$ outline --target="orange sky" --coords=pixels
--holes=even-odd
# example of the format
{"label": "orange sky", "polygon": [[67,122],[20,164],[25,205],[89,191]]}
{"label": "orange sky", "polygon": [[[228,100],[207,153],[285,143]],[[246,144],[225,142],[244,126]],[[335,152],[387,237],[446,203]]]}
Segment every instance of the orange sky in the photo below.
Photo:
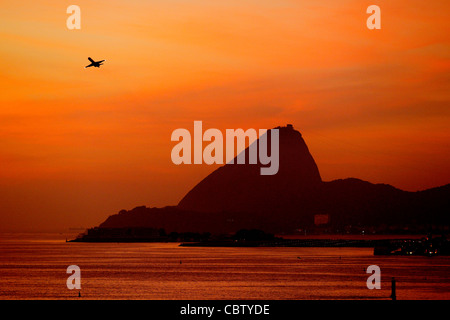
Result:
{"label": "orange sky", "polygon": [[[17,230],[31,231],[64,230],[70,227],[88,227],[98,224],[110,214],[140,205],[159,206],[176,204],[187,191],[216,167],[210,166],[175,166],[170,160],[171,132],[177,128],[193,129],[193,120],[203,120],[203,128],[268,128],[291,123],[302,133],[319,167],[323,180],[356,177],[376,183],[385,183],[413,191],[450,183],[450,94],[449,1],[357,1],[232,0],[88,1],[65,2],[49,0],[26,1],[18,0],[0,3],[0,192],[0,231]],[[81,30],[70,31],[66,27],[66,7],[74,3],[81,7]],[[368,30],[366,8],[372,4],[380,5],[382,14],[382,30]],[[89,57],[108,60],[100,69],[84,69]]]}

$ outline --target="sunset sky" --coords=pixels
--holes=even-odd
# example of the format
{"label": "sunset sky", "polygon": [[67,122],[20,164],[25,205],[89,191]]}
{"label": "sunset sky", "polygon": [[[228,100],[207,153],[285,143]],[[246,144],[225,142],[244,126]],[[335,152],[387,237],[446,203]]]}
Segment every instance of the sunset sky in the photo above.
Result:
{"label": "sunset sky", "polygon": [[[193,130],[193,120],[202,120],[204,129],[269,128],[290,123],[301,132],[320,170],[323,180],[355,177],[375,183],[387,183],[404,190],[415,191],[450,183],[450,2],[413,0],[381,1],[340,0],[310,1],[286,0],[99,0],[93,1],[15,0],[0,3],[0,197],[0,231],[51,231],[98,225],[110,214],[141,205],[152,206],[176,205],[183,195],[218,166],[186,165],[176,166],[171,162],[170,153],[175,143],[170,141],[171,132],[179,127]],[[68,30],[66,9],[71,3],[81,7],[81,30]],[[366,9],[371,3],[381,7],[381,30],[368,30]],[[88,57],[107,60],[101,68],[84,68]]]}

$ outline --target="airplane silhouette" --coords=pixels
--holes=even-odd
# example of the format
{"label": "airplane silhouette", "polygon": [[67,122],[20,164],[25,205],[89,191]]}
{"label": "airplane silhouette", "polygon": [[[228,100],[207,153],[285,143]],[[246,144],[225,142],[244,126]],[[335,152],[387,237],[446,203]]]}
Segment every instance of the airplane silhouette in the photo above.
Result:
{"label": "airplane silhouette", "polygon": [[88,57],[88,60],[92,63],[89,65],[85,66],[85,68],[91,67],[95,67],[99,68],[105,60],[98,61],[94,61],[92,58]]}

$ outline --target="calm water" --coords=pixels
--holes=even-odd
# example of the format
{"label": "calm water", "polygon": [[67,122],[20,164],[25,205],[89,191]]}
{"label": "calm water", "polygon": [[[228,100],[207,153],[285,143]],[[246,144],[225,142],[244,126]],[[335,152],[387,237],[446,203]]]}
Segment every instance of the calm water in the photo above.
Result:
{"label": "calm water", "polygon": [[[373,250],[368,248],[199,248],[179,247],[175,244],[146,243],[142,244],[109,244],[65,243],[65,235],[34,235],[2,234],[0,238],[0,299],[78,299],[76,290],[68,290],[66,286],[66,267],[75,264],[81,268],[82,290],[82,299],[387,299],[390,294],[390,280],[394,275],[397,280],[397,299],[450,299],[450,257],[385,257],[373,256]],[[366,267],[373,264],[381,266],[382,290],[370,290],[366,288]]]}

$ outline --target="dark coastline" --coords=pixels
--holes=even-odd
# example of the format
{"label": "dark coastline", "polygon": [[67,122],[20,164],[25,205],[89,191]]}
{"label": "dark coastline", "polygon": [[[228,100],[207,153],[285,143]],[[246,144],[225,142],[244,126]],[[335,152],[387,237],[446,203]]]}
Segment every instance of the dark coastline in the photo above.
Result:
{"label": "dark coastline", "polygon": [[450,255],[450,242],[443,237],[415,239],[369,239],[365,240],[359,239],[287,239],[277,238],[273,240],[232,240],[228,239],[220,240],[190,241],[183,241],[175,240],[165,237],[156,238],[136,237],[80,237],[73,240],[68,240],[67,242],[111,243],[180,243],[179,247],[229,247],[233,248],[246,247],[334,247],[361,248],[373,248],[375,255],[418,255],[423,256],[446,255]]}
{"label": "dark coastline", "polygon": [[[323,239],[295,239],[291,240],[287,239],[281,239],[276,241],[242,241],[222,240],[214,241],[182,242],[181,241],[180,246],[189,247],[373,247],[376,245],[386,245],[394,243],[395,244],[405,241],[405,239],[361,240],[345,240]],[[70,242],[108,243],[114,242],[121,243],[157,243],[180,242],[166,239],[140,238],[117,238],[113,237],[91,238],[86,237],[66,241]]]}
{"label": "dark coastline", "polygon": [[399,243],[405,240],[345,240],[323,239],[295,239],[291,240],[285,239],[281,240],[273,241],[216,241],[194,242],[181,243],[180,246],[193,247],[373,247],[377,245],[387,245],[391,243]]}

